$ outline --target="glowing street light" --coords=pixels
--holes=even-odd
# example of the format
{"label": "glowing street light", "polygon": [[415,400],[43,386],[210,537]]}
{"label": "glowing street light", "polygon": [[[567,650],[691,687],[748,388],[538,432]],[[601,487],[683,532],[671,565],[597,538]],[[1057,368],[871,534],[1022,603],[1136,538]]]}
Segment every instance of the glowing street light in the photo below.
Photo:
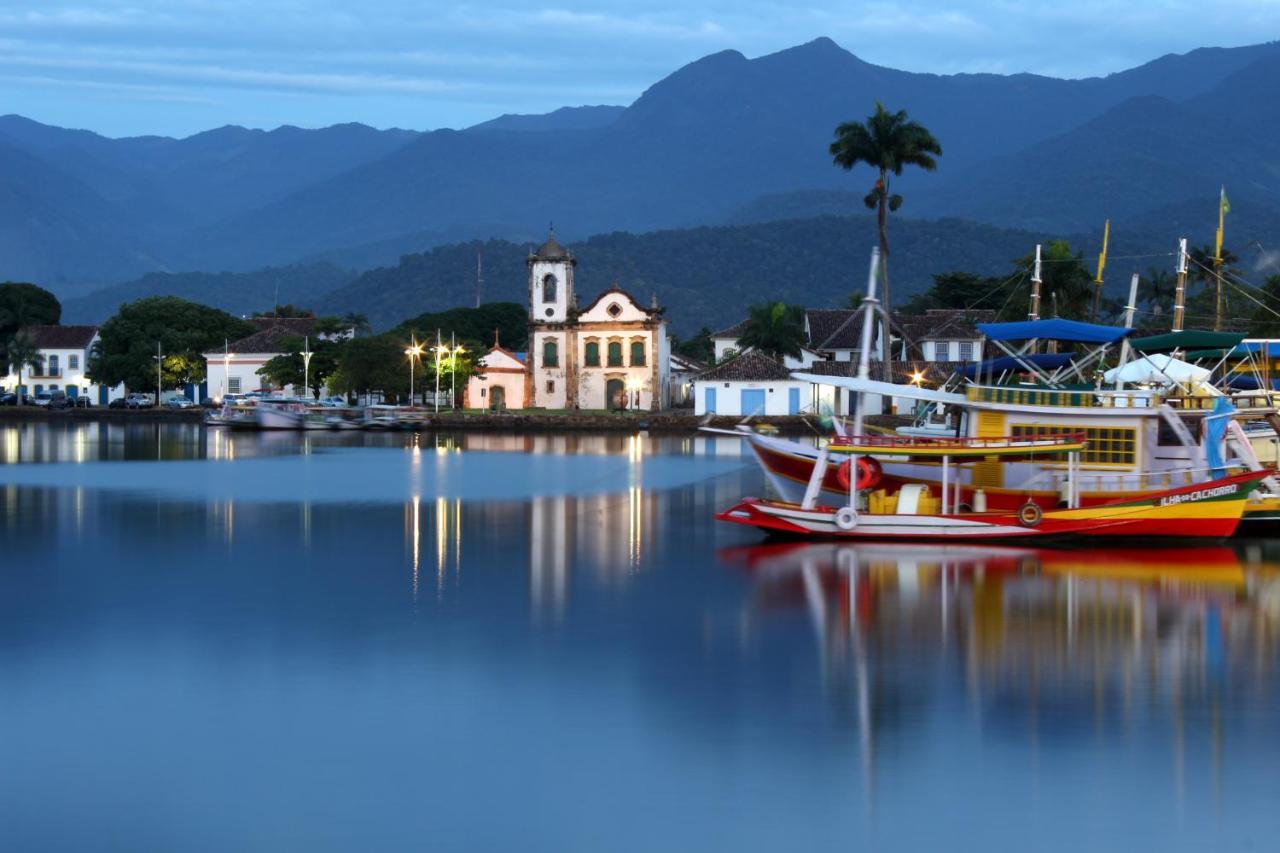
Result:
{"label": "glowing street light", "polygon": [[410,390],[409,401],[411,407],[414,401],[414,374],[415,360],[421,357],[423,352],[423,348],[415,339],[411,339],[411,346],[404,351],[409,360],[410,366]]}
{"label": "glowing street light", "polygon": [[910,383],[918,387],[920,387],[924,380],[924,375],[921,371],[917,370],[911,374]]}

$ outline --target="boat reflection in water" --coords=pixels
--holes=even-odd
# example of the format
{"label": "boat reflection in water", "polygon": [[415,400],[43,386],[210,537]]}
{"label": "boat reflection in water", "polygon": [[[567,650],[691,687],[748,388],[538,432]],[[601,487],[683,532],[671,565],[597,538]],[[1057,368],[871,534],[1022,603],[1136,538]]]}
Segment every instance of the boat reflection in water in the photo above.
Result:
{"label": "boat reflection in water", "polygon": [[975,727],[1027,732],[1033,753],[1041,742],[1084,731],[1125,740],[1167,729],[1177,803],[1182,803],[1187,782],[1188,750],[1207,739],[1214,792],[1219,792],[1225,717],[1249,728],[1264,728],[1274,695],[1280,620],[1280,563],[1264,558],[1261,546],[1063,550],[962,546],[791,543],[722,549],[720,561],[746,571],[754,581],[741,621],[751,640],[767,644],[778,613],[805,612],[816,636],[820,674],[828,690],[853,710],[865,772],[874,777],[877,741],[886,722],[903,715],[904,693],[918,692],[922,671],[940,673],[933,690],[959,689],[967,700],[957,705],[938,698],[937,706],[959,708]]}

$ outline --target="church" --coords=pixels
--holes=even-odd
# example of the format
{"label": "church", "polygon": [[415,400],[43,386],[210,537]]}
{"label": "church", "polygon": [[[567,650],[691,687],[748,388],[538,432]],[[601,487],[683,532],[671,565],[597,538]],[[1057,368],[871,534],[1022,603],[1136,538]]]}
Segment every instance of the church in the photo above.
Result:
{"label": "church", "polygon": [[[473,377],[467,388],[467,406],[479,408],[498,408],[489,385],[505,385],[498,395],[505,407],[575,410],[660,410],[668,407],[670,345],[663,309],[654,302],[647,308],[615,283],[584,308],[579,308],[574,288],[575,257],[555,239],[554,233],[528,257],[528,351],[521,363],[524,377],[523,394],[512,394],[509,372],[515,367],[516,357],[497,346],[480,360],[482,376]],[[491,378],[487,373],[490,368],[501,368]]]}

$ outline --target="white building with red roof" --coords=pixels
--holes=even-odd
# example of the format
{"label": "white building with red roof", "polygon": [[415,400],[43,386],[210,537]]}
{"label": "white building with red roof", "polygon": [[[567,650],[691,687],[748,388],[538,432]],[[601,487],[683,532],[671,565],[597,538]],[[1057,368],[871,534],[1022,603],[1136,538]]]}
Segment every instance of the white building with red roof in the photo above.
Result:
{"label": "white building with red roof", "polygon": [[[106,405],[112,400],[125,395],[123,384],[112,388],[92,382],[87,376],[88,364],[93,348],[99,339],[98,327],[90,325],[36,325],[25,327],[20,334],[29,334],[40,354],[39,366],[23,368],[22,377],[26,397],[46,392],[62,391],[70,398],[88,398],[91,405]],[[10,393],[19,385],[17,372],[12,372],[0,379],[0,386]]]}

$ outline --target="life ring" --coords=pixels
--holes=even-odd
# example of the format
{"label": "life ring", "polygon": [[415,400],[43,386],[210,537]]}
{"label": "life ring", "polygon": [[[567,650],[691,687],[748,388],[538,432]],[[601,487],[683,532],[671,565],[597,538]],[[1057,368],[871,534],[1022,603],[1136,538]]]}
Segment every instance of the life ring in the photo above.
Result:
{"label": "life ring", "polygon": [[849,506],[839,508],[835,514],[834,519],[836,526],[843,531],[852,531],[858,525],[858,515],[855,509]]}
{"label": "life ring", "polygon": [[[858,460],[858,472],[857,489],[862,490],[875,487],[882,479],[882,468],[879,462],[872,457],[860,456]],[[846,459],[836,469],[837,482],[847,491],[850,487],[850,472],[851,460]]]}
{"label": "life ring", "polygon": [[1043,512],[1040,506],[1033,502],[1029,501],[1023,504],[1018,513],[1019,521],[1025,526],[1030,527],[1034,527],[1038,525],[1042,518]]}

